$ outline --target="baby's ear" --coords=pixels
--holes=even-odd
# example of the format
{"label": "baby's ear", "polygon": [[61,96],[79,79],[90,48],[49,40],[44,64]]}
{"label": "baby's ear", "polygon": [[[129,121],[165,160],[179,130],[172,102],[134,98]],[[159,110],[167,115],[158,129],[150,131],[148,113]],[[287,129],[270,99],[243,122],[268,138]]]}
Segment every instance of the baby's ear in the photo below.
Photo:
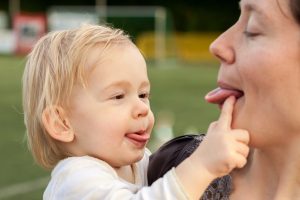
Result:
{"label": "baby's ear", "polygon": [[49,135],[53,138],[59,141],[64,142],[72,142],[74,139],[74,132],[68,119],[65,111],[62,107],[58,106],[49,106],[44,109],[44,110],[42,114],[42,121],[45,128]]}

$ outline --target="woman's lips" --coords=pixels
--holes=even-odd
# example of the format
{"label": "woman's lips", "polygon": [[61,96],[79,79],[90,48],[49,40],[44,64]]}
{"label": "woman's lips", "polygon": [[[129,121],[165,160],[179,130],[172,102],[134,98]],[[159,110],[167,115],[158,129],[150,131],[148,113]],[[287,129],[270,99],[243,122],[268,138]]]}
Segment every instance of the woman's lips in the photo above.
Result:
{"label": "woman's lips", "polygon": [[222,105],[226,99],[230,96],[235,96],[236,98],[237,99],[244,95],[242,91],[235,89],[230,89],[218,87],[218,88],[215,89],[209,92],[205,97],[205,98],[207,102],[217,104]]}
{"label": "woman's lips", "polygon": [[140,147],[144,147],[150,138],[150,134],[149,134],[145,131],[141,131],[137,132],[131,133],[126,134],[126,137],[132,141],[136,146]]}

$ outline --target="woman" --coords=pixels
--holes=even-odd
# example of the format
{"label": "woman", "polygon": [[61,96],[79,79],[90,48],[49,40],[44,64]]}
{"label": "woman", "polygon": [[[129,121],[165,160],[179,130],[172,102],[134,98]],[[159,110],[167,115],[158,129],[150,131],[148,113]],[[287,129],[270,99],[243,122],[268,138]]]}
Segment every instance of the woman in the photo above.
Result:
{"label": "woman", "polygon": [[[210,45],[210,50],[221,62],[218,78],[218,84],[219,88],[211,92],[205,97],[208,102],[220,104],[230,95],[239,96],[235,105],[233,116],[232,128],[247,129],[250,134],[250,145],[251,149],[246,166],[242,169],[232,171],[229,178],[217,180],[213,183],[214,188],[222,188],[203,196],[203,199],[248,199],[263,200],[274,199],[278,200],[287,199],[300,199],[300,0],[240,0],[241,15],[237,22]],[[159,155],[160,149],[151,159],[149,173],[154,166],[155,159],[164,155]]]}

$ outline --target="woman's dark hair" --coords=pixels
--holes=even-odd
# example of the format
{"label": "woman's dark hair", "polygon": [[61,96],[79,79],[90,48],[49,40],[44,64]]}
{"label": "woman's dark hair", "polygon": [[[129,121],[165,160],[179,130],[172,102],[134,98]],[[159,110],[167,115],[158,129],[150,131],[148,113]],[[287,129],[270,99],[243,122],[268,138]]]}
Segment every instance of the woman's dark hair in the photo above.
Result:
{"label": "woman's dark hair", "polygon": [[290,0],[290,8],[293,16],[299,25],[300,25],[300,0]]}

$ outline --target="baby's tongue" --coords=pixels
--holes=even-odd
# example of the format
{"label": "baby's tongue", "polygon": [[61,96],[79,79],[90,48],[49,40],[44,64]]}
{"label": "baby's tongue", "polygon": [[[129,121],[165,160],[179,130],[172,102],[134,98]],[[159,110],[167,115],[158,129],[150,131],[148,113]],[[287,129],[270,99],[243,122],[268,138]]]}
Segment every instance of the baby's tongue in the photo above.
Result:
{"label": "baby's tongue", "polygon": [[220,88],[216,88],[208,93],[205,97],[206,101],[210,103],[218,104],[222,104],[229,96],[236,96],[234,97],[238,98],[244,95],[243,94],[241,91],[229,89]]}

